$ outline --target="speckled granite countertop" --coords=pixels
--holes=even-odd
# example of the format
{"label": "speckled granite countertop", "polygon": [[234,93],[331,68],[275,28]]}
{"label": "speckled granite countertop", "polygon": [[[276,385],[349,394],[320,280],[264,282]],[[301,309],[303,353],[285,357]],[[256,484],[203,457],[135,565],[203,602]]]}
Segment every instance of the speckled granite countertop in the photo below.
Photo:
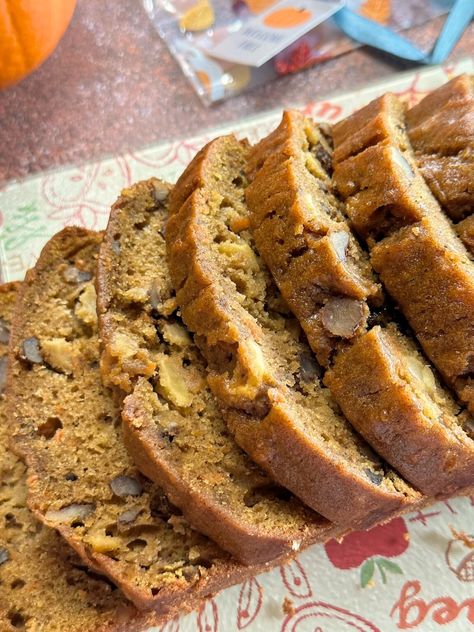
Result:
{"label": "speckled granite countertop", "polygon": [[[389,74],[407,69],[410,65],[373,51],[360,49],[297,74],[285,77],[225,102],[208,108],[203,105],[152,27],[138,0],[78,0],[78,5],[70,27],[55,53],[41,68],[20,84],[0,93],[0,183],[69,163],[78,163],[139,148],[162,141],[197,134],[210,127],[257,114],[266,110],[312,100],[331,93],[351,89]],[[410,37],[423,47],[434,40],[442,22],[436,20],[410,32]],[[453,53],[452,58],[474,53],[474,27],[472,23]]]}

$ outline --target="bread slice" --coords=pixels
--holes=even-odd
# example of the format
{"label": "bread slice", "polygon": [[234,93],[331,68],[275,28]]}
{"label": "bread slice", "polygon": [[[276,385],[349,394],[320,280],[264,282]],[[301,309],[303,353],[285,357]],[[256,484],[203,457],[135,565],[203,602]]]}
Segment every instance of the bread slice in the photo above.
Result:
{"label": "bread slice", "polygon": [[35,267],[26,277],[12,330],[9,384],[9,417],[15,431],[14,447],[25,459],[28,469],[29,505],[42,522],[57,529],[91,569],[106,575],[140,608],[152,608],[162,613],[172,612],[175,604],[184,612],[200,598],[256,572],[259,566],[244,567],[231,560],[217,545],[190,528],[179,511],[168,502],[162,490],[141,476],[123,445],[118,404],[102,383],[100,377],[94,278],[101,235],[76,228],[67,228],[57,235],[45,246]]}
{"label": "bread slice", "polygon": [[315,510],[338,524],[366,526],[410,505],[417,496],[395,473],[385,467],[343,418],[330,394],[319,383],[319,367],[315,364],[308,346],[301,339],[301,330],[290,314],[262,261],[256,253],[249,230],[249,212],[244,200],[248,145],[228,135],[212,141],[195,158],[178,181],[170,195],[170,218],[167,225],[166,236],[171,274],[184,322],[194,332],[208,362],[210,387],[226,407],[226,420],[239,445],[278,482],[289,489]]}
{"label": "bread slice", "polygon": [[249,185],[246,190],[246,198],[250,211],[251,230],[258,250],[272,273],[285,300],[300,322],[319,361],[324,366],[328,366],[334,353],[365,332],[370,308],[380,306],[382,302],[381,289],[375,278],[367,256],[352,234],[345,218],[342,204],[333,194],[331,181],[332,163],[332,140],[328,126],[317,126],[299,111],[285,112],[279,127],[251,149],[248,165]]}
{"label": "bread slice", "polygon": [[395,467],[409,481],[429,496],[440,497],[470,493],[474,482],[473,465],[474,461],[473,444],[474,430],[469,414],[461,408],[441,386],[429,365],[411,340],[400,333],[394,325],[376,326],[354,342],[353,346],[337,354],[333,367],[326,374],[325,381],[351,422],[375,449]]}
{"label": "bread slice", "polygon": [[399,305],[427,355],[450,386],[454,388],[462,401],[474,412],[474,383],[472,379],[474,338],[474,264],[424,181],[416,163],[405,127],[403,107],[397,97],[389,94],[376,100],[351,117],[334,126],[335,158],[334,178],[341,194],[346,201],[347,212],[355,228],[371,248],[371,261],[388,291]]}
{"label": "bread slice", "polygon": [[474,77],[465,74],[456,77],[436,90],[430,93],[407,112],[406,120],[408,133],[420,171],[434,195],[444,210],[457,222],[472,215],[474,207]]}
{"label": "bread slice", "polygon": [[98,270],[98,298],[104,379],[134,390],[125,400],[123,412],[125,443],[141,471],[164,488],[170,501],[181,509],[190,523],[244,563],[257,563],[292,554],[302,546],[328,537],[334,533],[333,525],[307,508],[287,491],[274,484],[237,445],[229,433],[213,396],[207,387],[205,362],[179,318],[166,261],[165,231],[169,186],[153,178],[124,190],[112,209],[108,225],[100,251]]}
{"label": "bread slice", "polygon": [[[470,441],[460,426],[459,407],[442,389],[429,368],[411,344],[391,325],[388,329],[378,326],[367,331],[380,313],[380,290],[376,283],[367,257],[351,234],[344,212],[344,207],[334,194],[331,178],[332,154],[330,130],[316,124],[298,112],[286,112],[279,127],[252,149],[249,172],[251,183],[246,192],[256,246],[274,275],[284,298],[300,321],[316,354],[321,359],[321,349],[329,351],[322,359],[328,368],[324,380],[349,421],[379,453],[413,485],[427,495],[444,494],[465,488],[472,483],[472,455],[469,450]],[[389,312],[385,308],[385,321],[390,323]]]}
{"label": "bread slice", "polygon": [[4,632],[12,632],[21,629],[37,632],[140,632],[149,626],[159,624],[159,617],[152,613],[139,613],[111,583],[90,571],[56,531],[48,528],[37,522],[26,506],[26,466],[7,449],[10,429],[5,411],[5,387],[6,379],[8,340],[19,283],[12,283],[0,286],[0,515],[0,629]]}

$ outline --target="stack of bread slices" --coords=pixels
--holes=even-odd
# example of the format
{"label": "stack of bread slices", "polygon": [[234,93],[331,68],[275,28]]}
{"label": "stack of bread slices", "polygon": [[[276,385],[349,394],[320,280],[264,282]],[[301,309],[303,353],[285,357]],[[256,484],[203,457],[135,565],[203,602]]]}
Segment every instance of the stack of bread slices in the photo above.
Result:
{"label": "stack of bread slices", "polygon": [[7,630],[90,632],[143,630],[196,607],[207,596],[296,555],[304,547],[374,525],[442,498],[474,493],[474,264],[470,229],[474,199],[474,94],[472,77],[461,75],[408,111],[395,95],[385,95],[331,128],[294,111],[285,112],[278,128],[254,147],[229,135],[212,141],[196,155],[174,186],[153,177],[124,190],[112,208],[105,234],[70,226],[51,238],[23,282],[0,288],[0,444],[0,629]]}

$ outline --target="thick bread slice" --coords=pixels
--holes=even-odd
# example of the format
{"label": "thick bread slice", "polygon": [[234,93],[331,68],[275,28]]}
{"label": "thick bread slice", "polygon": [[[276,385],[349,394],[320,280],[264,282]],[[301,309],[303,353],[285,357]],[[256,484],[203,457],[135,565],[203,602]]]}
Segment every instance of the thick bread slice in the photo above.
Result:
{"label": "thick bread slice", "polygon": [[[474,264],[423,179],[417,166],[405,127],[403,107],[396,96],[388,94],[373,102],[348,119],[334,126],[335,158],[334,178],[341,194],[346,201],[347,212],[355,228],[371,248],[371,261],[388,291],[398,303],[427,355],[450,386],[454,388],[462,401],[474,412],[473,352],[474,346]],[[362,139],[360,130],[372,128],[372,133]],[[378,128],[377,144],[372,144],[373,128]]]}
{"label": "thick bread slice", "polygon": [[166,234],[170,269],[184,321],[193,332],[209,363],[209,385],[226,406],[226,420],[238,443],[277,481],[292,491],[311,507],[335,522],[347,525],[367,525],[407,506],[413,501],[412,492],[392,471],[387,470],[360,437],[353,432],[327,391],[319,383],[317,367],[306,344],[300,340],[302,333],[279,294],[265,266],[256,253],[249,230],[249,213],[244,200],[248,145],[228,135],[209,143],[195,158],[178,181],[170,196],[170,214]]}
{"label": "thick bread slice", "polygon": [[317,126],[299,111],[285,112],[278,128],[251,149],[248,165],[249,185],[246,190],[246,198],[250,211],[251,226],[257,249],[272,273],[285,300],[300,322],[319,361],[324,366],[328,366],[334,353],[365,332],[370,308],[382,304],[381,289],[375,278],[367,256],[351,233],[344,215],[343,205],[333,194],[331,181],[332,163],[332,140],[327,126]]}
{"label": "thick bread slice", "polygon": [[469,414],[461,409],[440,385],[432,370],[410,339],[401,335],[393,325],[385,327],[376,326],[336,356],[334,365],[325,376],[325,381],[353,424],[377,451],[402,473],[404,477],[430,496],[440,497],[471,492],[474,481],[473,429]]}
{"label": "thick bread slice", "polygon": [[4,632],[13,632],[18,629],[34,632],[140,632],[148,627],[159,623],[158,617],[152,613],[139,613],[111,583],[90,571],[56,531],[38,523],[26,506],[27,489],[26,484],[26,466],[7,449],[10,429],[5,411],[4,389],[6,381],[8,338],[19,284],[13,283],[0,286],[0,548],[0,629]]}
{"label": "thick bread slice", "polygon": [[[98,270],[98,290],[99,322],[103,344],[102,367],[104,379],[134,390],[125,400],[123,413],[125,442],[139,469],[146,475],[164,488],[170,501],[181,509],[191,524],[245,563],[263,562],[294,553],[299,547],[333,536],[334,526],[307,508],[287,491],[272,483],[238,446],[228,431],[214,398],[206,384],[206,367],[203,359],[180,320],[166,262],[165,230],[169,186],[154,178],[124,190],[112,209],[108,225],[100,251]],[[139,373],[145,376],[137,381]]]}
{"label": "thick bread slice", "polygon": [[178,510],[170,505],[161,489],[141,477],[123,445],[118,404],[102,383],[100,377],[94,278],[101,235],[74,228],[62,230],[45,246],[35,267],[26,276],[12,330],[9,383],[9,417],[15,430],[14,445],[28,465],[29,506],[44,523],[57,529],[92,569],[109,576],[138,607],[167,612],[176,604],[185,612],[198,599],[247,576],[257,568],[240,566],[213,543],[190,528]]}
{"label": "thick bread slice", "polygon": [[[299,112],[286,112],[279,127],[251,150],[250,183],[246,193],[256,245],[275,277],[283,296],[302,324],[316,354],[323,347],[330,351],[325,365],[330,367],[323,378],[349,421],[379,453],[413,485],[428,495],[447,494],[470,485],[472,465],[469,458],[468,438],[462,430],[458,419],[459,407],[441,388],[414,348],[391,326],[390,331],[377,327],[367,332],[367,317],[370,323],[377,319],[380,293],[376,291],[362,293],[361,288],[376,288],[368,259],[351,235],[342,204],[335,196],[331,179],[332,155],[330,130],[318,126]],[[325,256],[331,241],[334,256]],[[389,311],[385,309],[385,321],[389,320]]]}
{"label": "thick bread slice", "polygon": [[408,133],[420,171],[434,195],[443,208],[456,222],[473,214],[474,210],[474,77],[465,74],[456,77],[436,90],[430,93],[407,112],[406,120]]}

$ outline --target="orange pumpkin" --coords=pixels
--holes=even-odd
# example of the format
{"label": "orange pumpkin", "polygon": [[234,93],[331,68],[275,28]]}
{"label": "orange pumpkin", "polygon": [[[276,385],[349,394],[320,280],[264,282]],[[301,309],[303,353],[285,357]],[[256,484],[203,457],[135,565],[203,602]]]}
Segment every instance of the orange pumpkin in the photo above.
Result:
{"label": "orange pumpkin", "polygon": [[77,0],[0,0],[0,88],[5,87],[23,78],[43,62],[54,50],[70,22]]}

